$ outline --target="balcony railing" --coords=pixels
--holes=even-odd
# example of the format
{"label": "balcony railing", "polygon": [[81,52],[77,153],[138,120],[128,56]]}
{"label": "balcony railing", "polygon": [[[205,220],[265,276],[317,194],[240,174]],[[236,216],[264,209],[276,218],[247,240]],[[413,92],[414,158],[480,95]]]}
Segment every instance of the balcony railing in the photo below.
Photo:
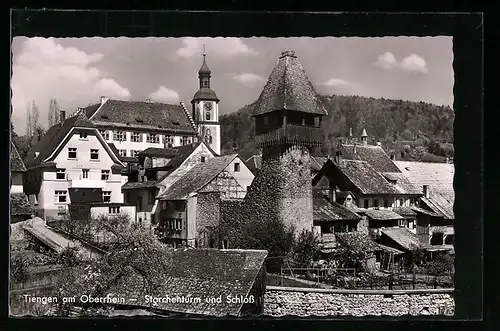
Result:
{"label": "balcony railing", "polygon": [[288,124],[284,127],[281,127],[269,132],[258,134],[255,136],[257,143],[263,146],[268,146],[268,145],[284,143],[291,144],[303,144],[314,147],[321,147],[323,140],[323,133],[321,127],[316,127]]}

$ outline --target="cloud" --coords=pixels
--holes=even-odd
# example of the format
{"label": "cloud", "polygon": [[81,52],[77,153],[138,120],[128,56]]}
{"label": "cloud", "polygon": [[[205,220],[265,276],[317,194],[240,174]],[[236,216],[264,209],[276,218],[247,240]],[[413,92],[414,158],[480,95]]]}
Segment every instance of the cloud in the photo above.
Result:
{"label": "cloud", "polygon": [[322,85],[331,87],[344,86],[349,86],[358,85],[355,83],[349,82],[345,80],[336,78],[332,78],[320,84]]}
{"label": "cloud", "polygon": [[232,76],[232,78],[240,83],[245,85],[248,86],[254,86],[259,83],[264,81],[265,79],[262,77],[258,75],[251,73],[240,73],[242,74],[237,74]]}
{"label": "cloud", "polygon": [[203,52],[203,45],[205,45],[205,49],[208,56],[212,54],[223,57],[228,57],[242,55],[254,55],[258,53],[249,47],[239,38],[230,37],[222,38],[224,37],[210,38],[199,38],[187,37],[182,39],[182,47],[177,50],[176,53],[179,57],[185,58],[189,58],[195,55],[201,55]]}
{"label": "cloud", "polygon": [[428,68],[426,62],[424,58],[416,54],[412,54],[402,59],[400,66],[403,70],[405,70],[411,72],[417,72],[424,73],[424,74],[428,73]]}
{"label": "cloud", "polygon": [[169,103],[178,102],[180,99],[179,95],[177,92],[167,88],[164,86],[159,86],[159,87],[156,91],[149,94],[149,98],[155,101],[160,102],[164,102]]}
{"label": "cloud", "polygon": [[417,54],[412,54],[404,58],[399,62],[396,59],[393,53],[387,52],[378,56],[376,63],[374,64],[380,67],[386,69],[392,69],[396,68],[404,71],[411,72],[427,74],[428,72],[428,68],[425,59],[421,56]]}
{"label": "cloud", "polygon": [[397,62],[395,57],[393,53],[389,52],[386,52],[385,54],[379,55],[377,60],[376,65],[381,67],[385,69],[391,69],[397,66]]}
{"label": "cloud", "polygon": [[88,54],[74,47],[64,47],[52,38],[36,38],[27,39],[21,44],[20,51],[13,54],[12,77],[11,81],[13,116],[17,120],[20,131],[24,128],[26,106],[33,100],[38,106],[40,113],[40,121],[42,125],[46,125],[49,100],[54,97],[61,107],[70,111],[80,106],[85,106],[92,102],[97,102],[99,97],[103,95],[114,98],[126,99],[130,97],[130,91],[102,72],[94,65],[103,59],[103,55],[99,53]]}

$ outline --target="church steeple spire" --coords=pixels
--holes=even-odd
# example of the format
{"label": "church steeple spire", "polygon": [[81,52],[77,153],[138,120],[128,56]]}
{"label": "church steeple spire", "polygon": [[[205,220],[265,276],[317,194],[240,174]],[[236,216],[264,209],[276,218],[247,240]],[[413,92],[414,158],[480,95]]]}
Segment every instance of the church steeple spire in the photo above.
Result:
{"label": "church steeple spire", "polygon": [[200,85],[200,89],[203,88],[210,88],[210,82],[211,72],[207,64],[206,63],[206,58],[205,45],[203,45],[203,63],[198,73],[199,81]]}

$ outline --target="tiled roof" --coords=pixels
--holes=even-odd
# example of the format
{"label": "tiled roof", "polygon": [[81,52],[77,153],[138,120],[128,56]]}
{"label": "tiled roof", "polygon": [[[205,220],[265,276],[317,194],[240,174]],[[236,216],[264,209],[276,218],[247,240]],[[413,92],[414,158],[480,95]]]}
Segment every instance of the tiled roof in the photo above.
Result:
{"label": "tiled roof", "polygon": [[353,184],[360,190],[362,194],[420,194],[403,176],[395,183],[390,183],[368,162],[355,160],[346,160],[342,159],[340,162],[334,163]]}
{"label": "tiled roof", "polygon": [[399,220],[403,219],[403,217],[393,211],[389,210],[379,209],[380,210],[373,209],[369,209],[365,211],[365,213],[370,219],[377,220]]}
{"label": "tiled roof", "polygon": [[391,239],[402,247],[407,250],[412,250],[416,248],[427,248],[429,245],[422,242],[417,235],[413,233],[409,230],[404,228],[393,227],[395,228],[381,228],[382,233]]}
{"label": "tiled roof", "polygon": [[428,210],[423,208],[417,207],[413,206],[415,207],[411,207],[411,209],[418,213],[427,215],[435,217],[439,217],[441,215],[439,214]]}
{"label": "tiled roof", "polygon": [[379,245],[380,250],[387,252],[392,253],[397,255],[404,254],[404,252],[389,246],[387,246],[377,243],[378,247]]}
{"label": "tiled roof", "polygon": [[[42,161],[51,155],[59,145],[67,134],[75,127],[95,128],[94,124],[90,122],[84,113],[80,112],[74,116],[67,119],[64,122],[56,124],[49,129],[42,137],[38,143],[30,150],[25,161],[26,167],[42,163]],[[35,152],[39,153],[38,157],[35,157]]]}
{"label": "tiled roof", "polygon": [[200,142],[196,142],[189,144],[175,147],[173,148],[177,151],[176,152],[175,156],[171,159],[167,165],[169,167],[173,170],[178,168],[193,152],[202,143]]}
{"label": "tiled roof", "polygon": [[261,170],[262,164],[262,155],[253,155],[245,161],[245,162],[251,171],[255,174],[257,173],[260,168]]}
{"label": "tiled roof", "polygon": [[417,214],[416,212],[409,207],[396,207],[398,208],[393,208],[393,211],[398,214],[402,216],[416,216]]}
{"label": "tiled roof", "polygon": [[11,163],[11,172],[25,172],[26,168],[14,144],[15,143],[11,143],[11,153],[10,157]]}
{"label": "tiled roof", "polygon": [[393,173],[384,172],[380,174],[391,184],[391,185],[395,190],[402,194],[407,194],[420,195],[422,194],[422,190],[416,186],[410,183],[410,182],[401,172]]}
{"label": "tiled roof", "polygon": [[196,192],[208,184],[228,166],[232,160],[237,157],[237,153],[232,155],[229,155],[210,158],[203,163],[198,164],[190,170],[174,183],[162,194],[157,197],[158,199],[165,200],[182,200],[187,198],[189,194]]}
{"label": "tiled roof", "polygon": [[408,178],[411,183],[420,189],[423,189],[423,185],[429,185],[431,191],[440,193],[445,196],[449,200],[454,201],[454,190],[453,186],[454,174],[454,165],[446,163],[432,163],[420,162],[396,161],[395,163],[404,175]]}
{"label": "tiled roof", "polygon": [[381,172],[389,172],[396,173],[401,171],[399,169],[385,152],[381,146],[367,145],[355,145],[356,153],[354,153],[354,144],[342,144],[342,158],[347,159],[357,160],[364,161],[368,162],[376,171]]}
{"label": "tiled roof", "polygon": [[142,155],[152,157],[162,157],[171,158],[175,156],[178,151],[178,149],[172,148],[158,148],[150,147],[140,152],[139,155]]}
{"label": "tiled roof", "polygon": [[311,156],[311,169],[317,172],[318,171],[320,171],[322,167],[325,163],[327,159],[326,157],[315,157]]}
{"label": "tiled roof", "polygon": [[289,110],[298,111],[321,115],[327,115],[327,112],[317,94],[304,69],[295,55],[292,51],[283,52],[277,63],[272,71],[266,84],[255,105],[252,116],[260,115],[279,110]]}
{"label": "tiled roof", "polygon": [[157,180],[148,180],[150,181],[136,182],[128,182],[123,185],[122,186],[122,190],[136,189],[143,188],[147,188],[156,187],[159,181]]}
{"label": "tiled roof", "polygon": [[448,235],[454,235],[454,227],[452,226],[432,226],[429,228],[429,232],[432,233],[442,233]]}
{"label": "tiled roof", "polygon": [[423,202],[436,213],[442,216],[446,219],[453,219],[455,218],[453,209],[454,205],[454,201],[444,195],[434,191],[430,198],[421,197],[421,201]]}
{"label": "tiled roof", "polygon": [[[157,288],[155,296],[172,298],[179,297],[201,298],[201,302],[179,303],[159,302],[155,309],[188,314],[216,316],[238,316],[244,303],[228,303],[226,299],[228,295],[240,297],[246,297],[250,291],[260,270],[264,263],[268,253],[262,250],[227,250],[205,249],[166,249],[162,257],[170,265],[165,269],[167,273],[161,288]],[[151,307],[145,300],[146,294],[143,277],[133,270],[119,281],[117,285],[108,292],[127,298],[136,298],[135,306]],[[218,297],[222,295],[222,303],[207,303],[204,298]]]}
{"label": "tiled roof", "polygon": [[11,193],[10,196],[10,215],[16,216],[17,215],[31,215],[33,211],[28,201],[28,200],[27,196],[23,193]]}
{"label": "tiled roof", "polygon": [[94,105],[84,108],[87,115],[95,123],[101,125],[122,125],[125,127],[135,128],[154,129],[160,131],[189,132],[195,133],[190,121],[183,108],[180,104],[167,104],[154,102],[117,100],[109,99],[102,106],[98,107]]}
{"label": "tiled roof", "polygon": [[362,218],[360,216],[352,212],[344,206],[336,202],[330,202],[327,197],[320,192],[313,190],[313,219],[316,221],[325,221],[348,220],[359,220]]}

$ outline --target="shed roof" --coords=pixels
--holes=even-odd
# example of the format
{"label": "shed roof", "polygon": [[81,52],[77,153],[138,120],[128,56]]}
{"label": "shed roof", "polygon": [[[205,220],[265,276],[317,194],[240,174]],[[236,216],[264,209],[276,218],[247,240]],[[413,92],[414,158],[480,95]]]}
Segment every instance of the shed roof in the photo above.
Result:
{"label": "shed roof", "polygon": [[211,158],[195,166],[174,183],[162,194],[157,197],[158,199],[165,200],[184,200],[192,193],[199,191],[208,184],[228,166],[238,155],[233,153],[232,155],[220,156]]}
{"label": "shed roof", "polygon": [[413,233],[409,230],[405,228],[394,227],[392,228],[381,228],[381,232],[388,237],[398,244],[403,248],[409,251],[418,248],[427,248],[429,245],[422,242],[417,235]]}
{"label": "shed roof", "polygon": [[320,115],[327,115],[327,111],[318,96],[304,69],[293,51],[284,51],[281,55],[273,69],[266,84],[255,105],[252,116],[260,115],[279,110],[290,110],[303,112]]}
{"label": "shed roof", "polygon": [[102,104],[92,105],[84,108],[85,113],[92,121],[99,125],[120,126],[139,129],[154,129],[160,131],[185,132],[194,134],[196,133],[192,126],[187,113],[180,104],[168,104],[155,102],[139,101],[118,100],[108,99]]}
{"label": "shed roof", "polygon": [[10,215],[16,216],[20,216],[31,215],[33,211],[28,201],[28,200],[27,196],[23,193],[11,193],[10,196]]}
{"label": "shed roof", "polygon": [[11,143],[11,151],[10,155],[11,167],[11,172],[25,172],[26,168],[23,161],[20,156],[14,143]]}
{"label": "shed roof", "polygon": [[346,207],[336,202],[330,202],[328,198],[320,192],[313,190],[313,219],[316,221],[326,221],[349,220],[359,220],[362,218],[360,216],[351,211]]}
{"label": "shed roof", "polygon": [[387,210],[381,209],[378,210],[374,209],[366,209],[365,213],[370,219],[375,220],[400,220],[404,218],[400,215],[391,210]]}
{"label": "shed roof", "polygon": [[[170,265],[162,287],[157,289],[158,296],[201,298],[201,302],[177,303],[160,302],[154,309],[190,314],[217,316],[238,316],[244,303],[230,303],[225,300],[227,295],[247,297],[264,263],[268,253],[263,250],[244,250],[230,249],[226,250],[206,249],[166,249],[162,258],[168,259]],[[150,294],[145,292],[144,279],[135,271],[128,276],[122,278],[110,292],[128,298],[137,298],[135,306],[151,307],[145,300],[145,295]],[[221,303],[207,303],[204,298],[213,297],[218,297],[220,294],[223,299]]]}

